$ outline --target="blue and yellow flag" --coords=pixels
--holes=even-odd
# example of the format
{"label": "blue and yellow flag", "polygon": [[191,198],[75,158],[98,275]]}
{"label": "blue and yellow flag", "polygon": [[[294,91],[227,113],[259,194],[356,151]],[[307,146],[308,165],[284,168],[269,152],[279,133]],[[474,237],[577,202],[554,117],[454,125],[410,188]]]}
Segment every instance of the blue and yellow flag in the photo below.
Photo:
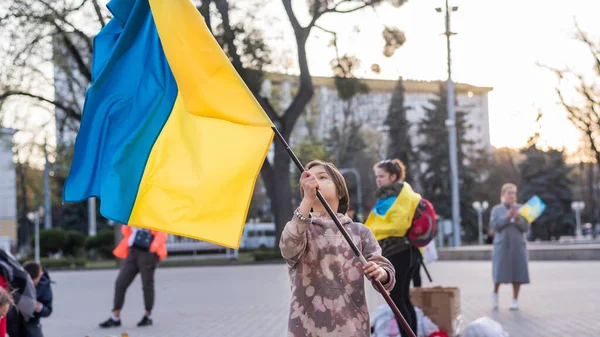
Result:
{"label": "blue and yellow flag", "polygon": [[533,195],[527,202],[521,206],[519,210],[519,214],[525,218],[529,223],[533,223],[543,213],[546,208],[546,204],[536,195]]}
{"label": "blue and yellow flag", "polygon": [[92,84],[87,93],[80,129],[76,141],[72,165],[63,193],[65,202],[81,201],[93,196],[101,200],[100,213],[107,218],[122,223],[190,237],[234,248],[238,247],[255,182],[273,137],[272,123],[238,75],[208,29],[201,15],[189,0],[113,0],[107,5],[114,17],[94,39]]}
{"label": "blue and yellow flag", "polygon": [[390,237],[401,237],[406,236],[407,231],[411,227],[417,206],[421,200],[421,195],[415,192],[407,182],[404,182],[400,194],[396,197],[383,199],[381,203],[378,202],[367,218],[365,224],[373,233],[377,240],[381,240]]}

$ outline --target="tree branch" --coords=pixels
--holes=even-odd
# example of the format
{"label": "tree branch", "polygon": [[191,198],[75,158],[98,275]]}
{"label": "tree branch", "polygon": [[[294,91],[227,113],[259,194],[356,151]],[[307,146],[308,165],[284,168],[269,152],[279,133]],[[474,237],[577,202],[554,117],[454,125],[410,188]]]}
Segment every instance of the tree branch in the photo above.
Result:
{"label": "tree branch", "polygon": [[331,34],[335,37],[337,37],[337,33],[333,31],[326,29],[318,25],[315,25],[314,27],[319,29],[327,33]]}
{"label": "tree branch", "polygon": [[583,95],[587,99],[588,103],[588,108],[594,114],[590,114],[590,122],[592,122],[591,118],[595,116],[594,121],[597,121],[600,113],[597,108],[600,104],[600,102],[595,99],[590,91],[592,90],[586,85],[584,79],[582,75],[577,75],[580,82],[579,89],[578,88],[579,93]]}
{"label": "tree branch", "polygon": [[67,34],[57,25],[56,26],[59,30],[60,34],[63,36],[63,40],[68,48],[69,52],[74,58],[79,70],[84,77],[91,83],[92,81],[92,76],[91,71],[88,67],[84,62],[82,57],[79,51],[69,38]]}
{"label": "tree branch", "polygon": [[272,196],[274,195],[275,191],[274,180],[273,175],[274,177],[274,172],[273,167],[269,162],[267,158],[265,158],[262,167],[260,171],[261,177],[267,191],[267,195]]}
{"label": "tree branch", "polygon": [[[371,5],[373,4],[367,3],[364,4],[354,8],[345,10],[341,10],[337,9],[337,6],[332,10],[329,12],[336,13],[349,13],[357,11],[365,8],[369,6],[373,6]],[[343,0],[342,2],[344,2]]]}
{"label": "tree branch", "polygon": [[[291,4],[291,0],[282,0],[287,15],[292,25],[296,37],[298,57],[298,62],[300,70],[299,86],[299,90],[297,94],[290,105],[285,111],[282,118],[282,135],[287,139],[290,135],[297,120],[312,97],[314,92],[313,84],[308,65],[306,50],[306,43],[310,28],[303,28],[299,23],[293,11]],[[315,17],[319,17],[318,13]]]}
{"label": "tree branch", "polygon": [[244,69],[240,56],[237,51],[237,47],[235,45],[235,37],[233,32],[231,28],[229,14],[229,5],[227,0],[213,0],[222,18],[222,23],[224,30],[224,38],[228,48],[229,55],[232,59],[232,63],[237,72],[241,75]]}
{"label": "tree branch", "polygon": [[336,59],[338,62],[339,63],[340,62],[339,49],[337,43],[337,33],[333,31],[326,29],[318,25],[313,26],[323,31],[332,35],[333,35],[333,41],[332,41],[335,51],[336,55]]}
{"label": "tree branch", "polygon": [[74,109],[65,105],[60,102],[46,98],[42,96],[37,95],[26,92],[18,91],[6,91],[0,95],[0,102],[12,96],[23,96],[35,99],[39,101],[49,103],[62,110],[70,117],[79,121],[81,120],[81,115],[77,113]]}
{"label": "tree branch", "polygon": [[106,26],[106,23],[102,14],[101,9],[97,1],[98,0],[92,0],[95,12],[100,23],[102,28]]}
{"label": "tree branch", "polygon": [[342,14],[344,13],[348,13],[355,12],[370,6],[373,7],[378,4],[384,1],[382,0],[363,0],[364,3],[361,5],[350,9],[344,10],[340,10],[339,8],[342,4],[352,2],[351,0],[342,0],[337,3],[330,9],[327,10],[327,12],[338,13]]}
{"label": "tree branch", "polygon": [[[296,34],[299,32],[303,31],[304,29],[300,24],[294,12],[291,4],[291,0],[282,0],[283,5],[287,15],[289,19],[293,29]],[[316,21],[314,18],[312,20]]]}
{"label": "tree branch", "polygon": [[[76,46],[72,42],[69,38],[67,32],[50,16],[43,16],[43,17],[27,14],[22,14],[24,15],[14,16],[17,18],[24,17],[22,18],[34,19],[44,23],[48,23],[55,27],[60,36],[62,36],[65,44],[69,52],[73,57],[77,65],[79,70],[84,77],[86,77],[89,82],[91,82],[92,78],[91,72],[88,66],[84,62],[80,52]],[[90,39],[82,32],[75,30],[74,32],[79,36],[83,37],[90,51],[92,47]],[[52,7],[46,4],[50,10],[54,10]],[[41,2],[45,4],[43,1],[39,0]]]}
{"label": "tree branch", "polygon": [[275,110],[270,103],[269,100],[256,94],[255,93],[255,97],[265,112],[274,124],[280,123],[281,121]]}
{"label": "tree branch", "polygon": [[581,28],[578,24],[576,20],[575,22],[575,26],[577,31],[577,39],[587,45],[593,58],[595,63],[595,68],[597,75],[600,75],[600,52],[597,48],[595,44],[590,40],[588,35]]}
{"label": "tree branch", "polygon": [[[42,0],[37,0],[46,6],[54,15],[54,17],[60,19],[61,22],[67,25],[72,28],[75,34],[82,38],[88,47],[90,54],[93,50],[92,41],[85,33],[75,27],[71,22],[67,21],[65,15],[60,13],[49,4]],[[41,20],[50,23],[56,27],[64,35],[67,33],[55,21],[52,17],[46,16],[40,18]],[[97,12],[102,27],[106,26],[105,25],[103,18],[100,12],[100,8],[96,0],[92,0],[95,8]],[[88,0],[84,0],[78,8],[84,5]]]}
{"label": "tree branch", "polygon": [[213,34],[212,25],[211,26],[210,8],[210,4],[213,0],[202,0],[202,3],[198,8],[199,11],[204,18],[206,24],[211,34]]}
{"label": "tree branch", "polygon": [[560,89],[556,88],[556,91],[559,97],[560,102],[567,111],[569,120],[574,124],[574,126],[581,130],[582,132],[586,132],[588,128],[588,123],[585,119],[584,114],[579,107],[572,106],[565,102],[564,96]]}

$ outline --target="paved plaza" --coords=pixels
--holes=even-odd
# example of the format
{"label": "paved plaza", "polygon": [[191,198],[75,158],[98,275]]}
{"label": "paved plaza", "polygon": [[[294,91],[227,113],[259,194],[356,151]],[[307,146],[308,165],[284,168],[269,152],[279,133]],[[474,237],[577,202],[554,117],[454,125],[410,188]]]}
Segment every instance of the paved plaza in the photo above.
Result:
{"label": "paved plaza", "polygon": [[[96,337],[119,336],[126,331],[130,337],[276,337],[285,336],[288,310],[289,291],[287,271],[284,264],[268,265],[179,268],[161,268],[156,272],[157,302],[153,315],[155,326],[137,329],[136,323],[142,317],[143,305],[140,281],[138,277],[128,291],[122,317],[124,325],[120,328],[108,330],[97,329],[97,324],[108,317],[112,305],[113,287],[118,270],[55,272],[51,274],[54,280],[54,311],[51,317],[43,320],[45,335],[52,337]],[[508,285],[501,288],[500,311],[494,312],[490,309],[491,295],[491,266],[489,262],[441,261],[429,266],[435,285],[460,287],[463,319],[467,323],[481,316],[488,315],[502,324],[512,337],[557,336],[582,337],[600,336],[600,321],[597,316],[600,305],[600,262],[530,262],[531,283],[523,288],[519,312],[509,312],[511,290]],[[372,290],[368,295],[371,311],[384,300]],[[430,286],[423,272],[424,286]]]}

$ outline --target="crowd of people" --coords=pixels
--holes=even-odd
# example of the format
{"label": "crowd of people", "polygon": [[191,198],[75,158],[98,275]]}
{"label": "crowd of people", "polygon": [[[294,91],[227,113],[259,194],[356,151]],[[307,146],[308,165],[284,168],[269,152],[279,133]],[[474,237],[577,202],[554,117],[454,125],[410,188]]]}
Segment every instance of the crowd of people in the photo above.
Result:
{"label": "crowd of people", "polygon": [[[299,179],[302,201],[283,230],[279,246],[288,267],[292,292],[288,329],[291,336],[318,336],[325,332],[341,336],[370,336],[369,314],[366,302],[363,275],[380,282],[412,330],[417,330],[417,315],[410,297],[410,287],[421,287],[420,267],[423,259],[422,252],[409,233],[417,218],[426,214],[424,200],[405,180],[405,167],[399,159],[377,162],[374,167],[377,201],[363,225],[350,208],[350,198],[344,177],[333,164],[316,160],[309,163]],[[53,299],[50,274],[38,263],[30,261],[22,265],[9,253],[0,249],[0,337],[43,337],[41,319],[51,316]],[[113,307],[110,317],[98,325],[102,328],[121,327],[120,313],[124,303],[125,293],[137,274],[141,274],[145,313],[137,325],[141,327],[153,325],[152,312],[155,297],[154,276],[158,263],[167,256],[166,233],[129,226],[122,226],[123,238],[112,253],[123,261],[115,283]],[[521,285],[529,282],[524,234],[530,225],[519,213],[516,197],[517,187],[506,183],[501,190],[501,203],[492,208],[490,220],[490,232],[493,236],[493,288],[492,307],[498,309],[498,290],[501,283],[513,284],[514,294],[510,310],[518,310],[518,297]],[[358,262],[351,246],[343,238],[335,223],[317,197],[317,190],[321,193],[364,258],[363,263]],[[399,320],[398,325],[402,337],[411,336]]]}
{"label": "crowd of people", "polygon": [[[360,223],[353,212],[348,213],[349,203],[348,191],[342,173],[331,163],[315,161],[308,164],[300,179],[300,189],[302,200],[281,235],[280,248],[288,267],[292,293],[288,326],[289,336],[317,336],[324,335],[347,336],[371,336],[368,309],[366,303],[363,274],[374,280],[379,280],[411,329],[406,328],[397,316],[401,337],[410,336],[409,331],[417,332],[417,315],[410,297],[411,280],[414,287],[421,287],[420,268],[423,259],[422,252],[410,230],[427,210],[428,202],[415,192],[405,178],[405,166],[399,159],[390,159],[376,163],[374,167],[377,200],[364,224]],[[498,309],[498,289],[501,283],[513,284],[514,297],[510,310],[518,310],[518,295],[521,284],[529,283],[527,264],[527,252],[523,235],[527,232],[529,224],[518,212],[520,205],[516,203],[516,185],[506,184],[501,189],[501,203],[491,210],[490,229],[494,235],[493,282],[492,307]],[[321,193],[364,258],[363,264],[358,263],[351,246],[343,239],[341,233],[325,207],[317,197],[317,190]]]}

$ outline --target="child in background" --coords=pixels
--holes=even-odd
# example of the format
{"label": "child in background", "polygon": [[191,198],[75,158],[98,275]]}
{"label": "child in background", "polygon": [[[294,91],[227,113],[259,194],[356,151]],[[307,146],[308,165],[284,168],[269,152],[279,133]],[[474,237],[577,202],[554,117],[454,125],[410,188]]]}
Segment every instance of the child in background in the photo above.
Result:
{"label": "child in background", "polygon": [[42,326],[39,320],[43,317],[48,317],[52,312],[52,303],[53,297],[51,287],[51,281],[47,272],[43,269],[41,265],[35,262],[29,261],[24,264],[23,267],[29,274],[36,288],[37,296],[37,301],[35,307],[35,313],[33,318],[29,320],[26,324],[27,337],[43,337]]}

